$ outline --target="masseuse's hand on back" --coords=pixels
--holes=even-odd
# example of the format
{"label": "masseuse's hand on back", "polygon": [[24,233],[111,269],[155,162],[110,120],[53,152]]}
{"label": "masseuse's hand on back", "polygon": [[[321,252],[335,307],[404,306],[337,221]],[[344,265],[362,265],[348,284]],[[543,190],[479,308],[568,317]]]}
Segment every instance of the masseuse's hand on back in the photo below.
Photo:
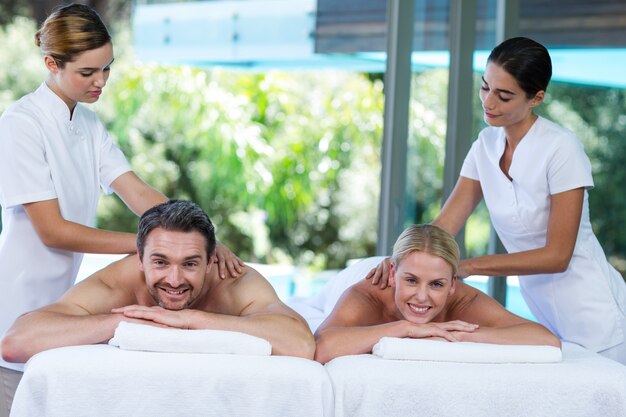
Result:
{"label": "masseuse's hand on back", "polygon": [[228,248],[220,242],[216,242],[215,257],[218,268],[219,277],[224,280],[228,275],[232,278],[236,278],[243,274],[246,268],[245,263]]}
{"label": "masseuse's hand on back", "polygon": [[382,289],[389,287],[389,282],[391,263],[391,258],[386,258],[382,261],[366,275],[365,279],[370,281],[372,285],[378,285]]}

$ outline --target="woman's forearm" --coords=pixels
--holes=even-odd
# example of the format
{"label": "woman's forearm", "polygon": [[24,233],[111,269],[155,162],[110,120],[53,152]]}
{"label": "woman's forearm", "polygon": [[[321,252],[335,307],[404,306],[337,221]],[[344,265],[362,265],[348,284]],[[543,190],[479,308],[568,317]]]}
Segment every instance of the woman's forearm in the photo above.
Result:
{"label": "woman's forearm", "polygon": [[529,322],[503,327],[482,327],[471,333],[465,332],[455,332],[455,336],[459,338],[460,341],[486,343],[518,345],[546,345],[561,348],[561,343],[558,338],[544,327],[536,323]]}
{"label": "woman's forearm", "polygon": [[24,208],[38,236],[45,245],[51,248],[84,253],[102,253],[123,254],[136,252],[136,237],[134,233],[117,232],[98,229],[65,219],[61,214],[57,198],[44,201],[24,204]]}
{"label": "woman's forearm", "polygon": [[46,246],[57,249],[85,253],[131,254],[136,252],[136,235],[132,233],[110,231],[88,227],[74,222],[65,221],[58,228],[46,237],[40,236]]}

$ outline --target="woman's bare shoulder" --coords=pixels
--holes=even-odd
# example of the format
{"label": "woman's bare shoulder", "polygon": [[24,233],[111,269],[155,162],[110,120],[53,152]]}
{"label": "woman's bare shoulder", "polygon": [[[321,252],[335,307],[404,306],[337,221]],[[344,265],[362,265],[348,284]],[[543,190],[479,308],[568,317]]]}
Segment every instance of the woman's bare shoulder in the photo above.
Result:
{"label": "woman's bare shoulder", "polygon": [[461,320],[485,326],[494,326],[498,324],[512,324],[526,320],[511,313],[497,301],[481,291],[463,282],[459,281],[454,295],[449,305],[448,314],[448,318],[452,320]]}
{"label": "woman's bare shoulder", "polygon": [[394,288],[389,286],[384,289],[379,288],[377,285],[372,285],[370,281],[363,279],[354,284],[345,291],[351,291],[356,294],[358,294],[365,299],[367,299],[372,302],[384,304],[390,300],[393,301],[394,292]]}
{"label": "woman's bare shoulder", "polygon": [[481,303],[482,296],[487,296],[479,290],[467,284],[461,280],[457,280],[455,292],[448,300],[447,319],[452,320],[463,320],[468,311],[477,303]]}
{"label": "woman's bare shoulder", "polygon": [[380,322],[395,320],[396,310],[394,297],[395,289],[392,287],[380,288],[376,285],[372,285],[369,280],[361,280],[350,287],[345,291],[340,300],[344,299],[351,302],[351,310],[355,305],[360,306],[373,318]]}

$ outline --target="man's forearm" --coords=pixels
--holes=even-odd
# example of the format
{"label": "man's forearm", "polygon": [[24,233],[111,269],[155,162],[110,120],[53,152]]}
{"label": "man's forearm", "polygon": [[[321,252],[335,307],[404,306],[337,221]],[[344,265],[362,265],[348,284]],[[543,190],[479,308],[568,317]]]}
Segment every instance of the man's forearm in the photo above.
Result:
{"label": "man's forearm", "polygon": [[2,342],[2,356],[5,361],[24,363],[34,355],[45,350],[66,346],[102,343],[112,338],[116,327],[123,318],[122,314],[104,314],[79,316],[47,311],[36,311],[20,316],[6,334]]}
{"label": "man's forearm", "polygon": [[194,310],[190,321],[190,328],[199,329],[207,329],[237,331],[259,337],[269,341],[272,346],[272,354],[277,355],[294,356],[312,359],[315,351],[315,342],[306,322],[298,318],[283,314],[258,314],[246,316],[235,316],[213,313],[207,313],[202,311]]}

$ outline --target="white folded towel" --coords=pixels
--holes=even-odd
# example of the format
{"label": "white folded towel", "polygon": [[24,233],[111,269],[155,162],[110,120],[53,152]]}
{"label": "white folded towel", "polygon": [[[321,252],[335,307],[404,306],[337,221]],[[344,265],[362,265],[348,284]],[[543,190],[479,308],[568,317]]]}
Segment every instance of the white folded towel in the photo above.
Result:
{"label": "white folded towel", "polygon": [[125,322],[119,322],[113,338],[109,341],[109,345],[116,346],[122,349],[127,350],[180,353],[199,353],[232,354],[266,356],[271,355],[272,346],[267,340],[254,336],[238,332],[217,330],[192,330],[169,328],[163,328],[147,325]]}
{"label": "white folded towel", "polygon": [[373,347],[372,353],[384,359],[395,359],[452,362],[487,363],[542,363],[561,362],[562,354],[559,348],[551,346],[525,345],[506,345],[466,342],[451,342],[420,339],[384,337]]}

